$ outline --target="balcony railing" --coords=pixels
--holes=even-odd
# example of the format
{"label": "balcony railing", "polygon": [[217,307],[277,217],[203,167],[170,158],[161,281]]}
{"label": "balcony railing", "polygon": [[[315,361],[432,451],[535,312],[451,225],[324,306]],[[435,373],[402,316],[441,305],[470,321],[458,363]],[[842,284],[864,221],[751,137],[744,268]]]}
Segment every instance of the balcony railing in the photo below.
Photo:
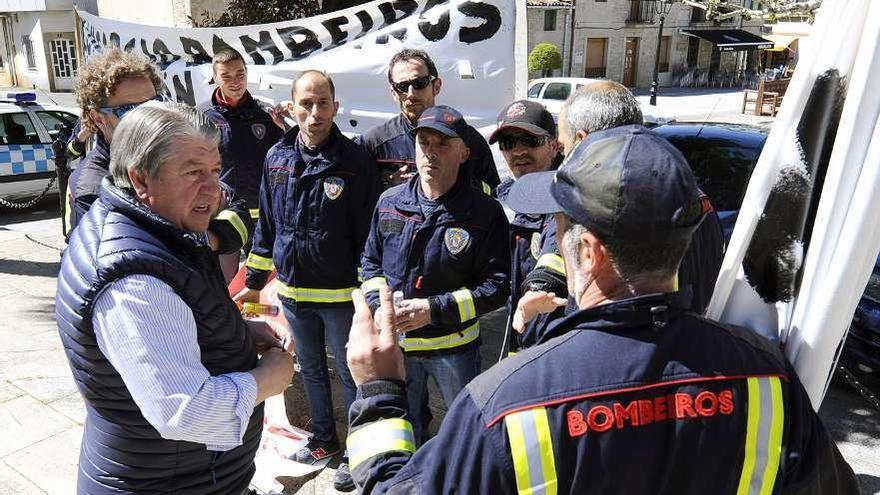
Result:
{"label": "balcony railing", "polygon": [[654,13],[652,4],[652,0],[630,0],[629,14],[626,20],[627,23],[654,23]]}

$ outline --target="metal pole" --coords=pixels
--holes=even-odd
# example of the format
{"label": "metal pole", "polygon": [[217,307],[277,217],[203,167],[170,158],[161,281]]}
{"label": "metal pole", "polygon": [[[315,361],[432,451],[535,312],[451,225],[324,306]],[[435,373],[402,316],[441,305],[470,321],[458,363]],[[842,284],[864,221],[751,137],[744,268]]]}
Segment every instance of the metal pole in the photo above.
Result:
{"label": "metal pole", "polygon": [[576,9],[577,1],[573,0],[571,9],[569,11],[570,17],[569,30],[570,34],[569,41],[569,59],[568,68],[569,76],[571,76],[573,66],[574,50],[575,31],[576,25]]}
{"label": "metal pole", "polygon": [[658,81],[659,74],[660,52],[663,30],[665,19],[665,15],[662,11],[660,14],[660,22],[658,30],[657,43],[657,47],[655,55],[655,59],[651,89],[651,94],[649,102],[651,106],[656,106],[659,82]]}

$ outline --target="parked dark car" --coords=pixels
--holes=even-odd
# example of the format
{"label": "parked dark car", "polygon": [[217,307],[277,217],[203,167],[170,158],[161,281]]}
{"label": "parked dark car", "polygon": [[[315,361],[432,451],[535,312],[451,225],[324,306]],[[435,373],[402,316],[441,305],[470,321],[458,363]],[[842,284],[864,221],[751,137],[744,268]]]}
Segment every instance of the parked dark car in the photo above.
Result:
{"label": "parked dark car", "polygon": [[[767,137],[767,130],[754,126],[712,123],[673,123],[659,126],[653,129],[672,143],[685,156],[694,172],[701,188],[711,199],[721,218],[725,239],[729,241],[750,177]],[[858,376],[873,375],[871,379],[880,379],[880,258],[878,258],[864,294],[857,306],[840,361]]]}

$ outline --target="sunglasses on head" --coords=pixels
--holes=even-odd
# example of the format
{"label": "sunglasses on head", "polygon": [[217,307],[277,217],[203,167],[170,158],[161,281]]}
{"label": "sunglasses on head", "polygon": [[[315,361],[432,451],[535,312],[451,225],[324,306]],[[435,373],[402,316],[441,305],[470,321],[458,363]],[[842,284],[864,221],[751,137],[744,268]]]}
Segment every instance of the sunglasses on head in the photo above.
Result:
{"label": "sunglasses on head", "polygon": [[421,90],[425,88],[434,80],[434,76],[428,75],[407,81],[397,82],[391,83],[393,89],[398,93],[404,94],[408,92],[410,87],[412,87],[416,90]]}
{"label": "sunglasses on head", "polygon": [[159,94],[154,97],[144,101],[136,103],[132,103],[108,107],[102,107],[98,108],[99,111],[105,113],[111,113],[120,119],[128,112],[149,101],[165,101],[164,95]]}
{"label": "sunglasses on head", "polygon": [[499,148],[504,151],[509,151],[515,148],[519,144],[529,148],[535,148],[544,144],[546,140],[546,136],[539,136],[528,134],[523,134],[519,135],[512,135],[502,136],[498,138]]}

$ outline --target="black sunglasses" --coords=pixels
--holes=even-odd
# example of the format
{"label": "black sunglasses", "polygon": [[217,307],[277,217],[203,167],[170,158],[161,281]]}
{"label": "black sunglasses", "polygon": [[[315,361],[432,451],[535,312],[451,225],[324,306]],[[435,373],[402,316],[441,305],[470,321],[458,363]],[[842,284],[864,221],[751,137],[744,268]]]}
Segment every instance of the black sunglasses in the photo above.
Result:
{"label": "black sunglasses", "polygon": [[416,90],[421,90],[425,88],[434,80],[434,76],[430,75],[426,75],[409,81],[395,82],[391,83],[392,88],[398,93],[404,94],[408,92],[410,87],[412,87]]}
{"label": "black sunglasses", "polygon": [[504,151],[509,151],[515,148],[519,143],[529,148],[535,148],[543,145],[546,141],[546,136],[539,136],[528,134],[522,134],[520,135],[512,135],[502,136],[498,138],[499,148]]}
{"label": "black sunglasses", "polygon": [[111,113],[120,119],[128,112],[149,101],[165,101],[165,97],[161,94],[157,94],[156,96],[145,101],[109,107],[101,107],[97,109],[104,113]]}

